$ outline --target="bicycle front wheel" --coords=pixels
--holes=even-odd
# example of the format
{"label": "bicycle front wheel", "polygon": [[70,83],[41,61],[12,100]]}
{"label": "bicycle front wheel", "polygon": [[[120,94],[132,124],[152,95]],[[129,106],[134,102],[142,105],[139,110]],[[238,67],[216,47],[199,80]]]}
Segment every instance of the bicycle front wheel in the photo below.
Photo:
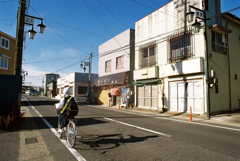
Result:
{"label": "bicycle front wheel", "polygon": [[69,147],[73,147],[75,145],[76,139],[75,128],[76,128],[73,122],[71,121],[70,120],[68,124],[67,135],[67,140]]}

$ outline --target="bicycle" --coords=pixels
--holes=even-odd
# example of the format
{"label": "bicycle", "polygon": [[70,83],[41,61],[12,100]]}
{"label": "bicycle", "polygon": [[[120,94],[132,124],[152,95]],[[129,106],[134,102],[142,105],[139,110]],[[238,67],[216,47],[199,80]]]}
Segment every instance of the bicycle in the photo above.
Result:
{"label": "bicycle", "polygon": [[60,132],[60,139],[62,139],[63,134],[66,134],[68,146],[72,148],[73,147],[74,147],[76,141],[77,129],[76,130],[77,119],[70,119],[69,117],[68,122],[68,123],[66,127],[62,128],[62,132]]}

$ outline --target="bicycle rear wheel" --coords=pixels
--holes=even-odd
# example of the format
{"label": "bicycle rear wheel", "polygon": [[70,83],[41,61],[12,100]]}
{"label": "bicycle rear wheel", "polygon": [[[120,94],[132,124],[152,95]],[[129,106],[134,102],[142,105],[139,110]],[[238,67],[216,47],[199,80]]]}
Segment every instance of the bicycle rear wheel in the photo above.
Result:
{"label": "bicycle rear wheel", "polygon": [[71,121],[70,120],[68,124],[67,135],[67,139],[68,145],[69,147],[73,147],[75,145],[76,139],[75,128],[76,128],[73,122]]}

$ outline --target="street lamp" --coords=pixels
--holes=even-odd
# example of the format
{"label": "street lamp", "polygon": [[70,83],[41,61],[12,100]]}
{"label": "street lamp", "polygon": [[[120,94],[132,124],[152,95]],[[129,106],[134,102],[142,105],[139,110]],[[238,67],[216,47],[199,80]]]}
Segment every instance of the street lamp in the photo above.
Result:
{"label": "street lamp", "polygon": [[[91,71],[92,57],[92,52],[91,50],[90,57],[88,58],[89,60],[89,62],[85,62],[81,62],[80,66],[82,69],[82,66],[85,73],[86,69],[86,66],[89,66],[89,78],[88,93],[88,101],[90,101],[90,95],[91,89],[90,91],[91,85]],[[84,67],[83,68],[83,63],[84,63]]]}
{"label": "street lamp", "polygon": [[28,30],[29,38],[30,39],[34,39],[36,33],[37,32],[33,30],[33,25],[31,30]]}
{"label": "street lamp", "polygon": [[24,38],[24,26],[25,24],[30,25],[32,25],[32,29],[30,30],[28,30],[30,40],[31,39],[33,39],[36,33],[37,32],[33,30],[33,21],[34,19],[38,19],[41,20],[41,24],[38,25],[39,31],[41,33],[43,33],[46,26],[42,24],[42,18],[40,18],[28,15],[25,15],[26,5],[26,0],[19,0],[19,5],[18,9],[17,22],[16,39],[15,62],[14,74],[17,75],[21,75],[22,59],[23,40]]}
{"label": "street lamp", "polygon": [[45,24],[44,26],[42,21],[41,19],[41,24],[39,24],[37,25],[39,30],[39,33],[43,33],[46,27]]}

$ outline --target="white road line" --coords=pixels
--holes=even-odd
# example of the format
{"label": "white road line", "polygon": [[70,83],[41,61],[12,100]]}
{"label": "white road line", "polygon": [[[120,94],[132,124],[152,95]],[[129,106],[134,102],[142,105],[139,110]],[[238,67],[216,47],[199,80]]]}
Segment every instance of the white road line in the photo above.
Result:
{"label": "white road line", "polygon": [[64,139],[60,139],[60,135],[59,134],[47,120],[34,108],[35,107],[31,105],[30,102],[28,102],[28,100],[23,96],[26,101],[27,101],[32,108],[41,118],[50,129],[57,137],[66,147],[73,155],[78,161],[85,161],[87,160],[73,148],[70,148],[68,145],[66,140]]}
{"label": "white road line", "polygon": [[146,131],[159,135],[161,135],[167,137],[171,137],[171,135],[166,134],[151,130],[137,126],[129,124],[123,122],[108,118],[104,117],[104,119],[105,119],[115,122],[128,126],[132,127]]}
{"label": "white road line", "polygon": [[194,124],[204,126],[214,127],[217,128],[229,130],[236,131],[240,132],[240,129],[233,128],[221,126],[208,124],[203,123],[193,122],[181,120],[168,118],[159,116],[160,117],[156,116],[155,116],[144,114],[134,112],[124,111],[123,110],[121,111],[115,109],[101,108],[103,107],[90,106],[92,107],[104,109],[118,111],[120,112],[132,114],[144,116],[155,118],[169,120],[179,122],[191,124]]}

